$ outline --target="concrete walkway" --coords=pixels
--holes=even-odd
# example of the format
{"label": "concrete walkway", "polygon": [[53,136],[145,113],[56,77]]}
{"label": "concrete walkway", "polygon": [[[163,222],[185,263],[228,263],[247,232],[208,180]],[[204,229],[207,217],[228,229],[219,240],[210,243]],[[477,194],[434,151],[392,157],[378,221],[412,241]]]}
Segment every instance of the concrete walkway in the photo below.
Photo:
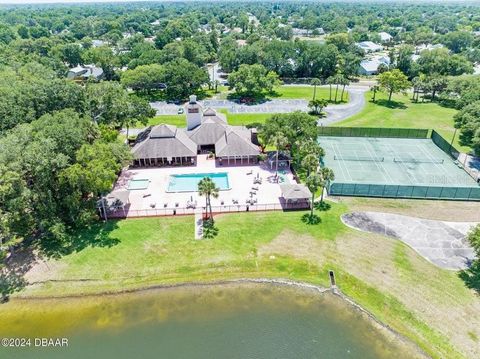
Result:
{"label": "concrete walkway", "polygon": [[371,212],[354,212],[342,215],[342,221],[347,225],[358,230],[385,235],[402,241],[410,246],[421,255],[434,264],[445,269],[457,270],[467,268],[474,258],[474,251],[469,245],[466,239],[466,235],[469,231],[476,223],[466,222],[451,222],[428,220],[419,218],[387,213]]}

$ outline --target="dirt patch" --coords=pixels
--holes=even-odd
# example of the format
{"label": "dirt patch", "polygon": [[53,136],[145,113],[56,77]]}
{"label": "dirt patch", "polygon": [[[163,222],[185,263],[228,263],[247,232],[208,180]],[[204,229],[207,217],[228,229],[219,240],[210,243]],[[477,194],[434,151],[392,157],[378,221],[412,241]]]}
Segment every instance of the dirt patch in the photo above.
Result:
{"label": "dirt patch", "polygon": [[480,326],[480,298],[471,291],[465,288],[462,281],[453,279],[457,274],[436,268],[413,251],[410,247],[403,245],[402,257],[403,265],[398,264],[398,240],[386,238],[377,234],[363,233],[361,234],[350,234],[336,240],[338,255],[337,260],[344,269],[359,279],[383,292],[394,296],[419,318],[424,321],[430,327],[436,329],[450,339],[452,345],[459,349],[469,357],[480,357],[480,343],[473,341],[469,332],[478,333]]}
{"label": "dirt patch", "polygon": [[258,255],[266,257],[273,255],[287,255],[297,259],[308,260],[312,260],[320,264],[328,261],[333,249],[333,243],[325,241],[320,241],[308,235],[300,235],[289,230],[285,230],[278,236],[270,242],[259,247],[258,251]]}
{"label": "dirt patch", "polygon": [[370,198],[348,197],[335,197],[334,199],[340,203],[346,204],[351,211],[371,211],[393,213],[408,215],[414,215],[420,218],[440,220],[447,221],[476,222],[480,221],[479,202],[451,201],[414,200],[406,199],[390,199]]}

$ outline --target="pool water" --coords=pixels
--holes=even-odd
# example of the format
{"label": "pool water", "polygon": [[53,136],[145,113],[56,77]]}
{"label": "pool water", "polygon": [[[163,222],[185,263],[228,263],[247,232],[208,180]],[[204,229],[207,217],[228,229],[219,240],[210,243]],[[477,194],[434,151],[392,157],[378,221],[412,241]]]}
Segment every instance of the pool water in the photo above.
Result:
{"label": "pool water", "polygon": [[230,188],[228,174],[224,172],[219,173],[203,173],[185,174],[181,174],[171,175],[169,181],[167,192],[194,192],[198,191],[198,184],[203,178],[208,177],[212,179],[212,180],[220,190],[229,190]]}
{"label": "pool water", "polygon": [[147,179],[134,179],[130,180],[128,187],[129,190],[136,190],[147,189],[150,181]]}

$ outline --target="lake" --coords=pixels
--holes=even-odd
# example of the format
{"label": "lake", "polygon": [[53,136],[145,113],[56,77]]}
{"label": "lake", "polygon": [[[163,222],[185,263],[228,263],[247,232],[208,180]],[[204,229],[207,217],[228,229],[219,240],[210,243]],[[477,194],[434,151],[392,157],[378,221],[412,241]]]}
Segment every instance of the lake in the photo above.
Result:
{"label": "lake", "polygon": [[[146,358],[273,358],[375,358],[412,357],[416,355],[414,348],[371,321],[366,316],[335,295],[291,287],[265,284],[230,284],[219,286],[199,286],[149,290],[126,294],[64,299],[12,299],[9,303],[0,305],[0,337],[19,337],[32,338],[31,348],[0,348],[0,358],[20,359],[91,358]],[[68,346],[49,348],[35,347],[34,337],[51,338],[68,338]]]}

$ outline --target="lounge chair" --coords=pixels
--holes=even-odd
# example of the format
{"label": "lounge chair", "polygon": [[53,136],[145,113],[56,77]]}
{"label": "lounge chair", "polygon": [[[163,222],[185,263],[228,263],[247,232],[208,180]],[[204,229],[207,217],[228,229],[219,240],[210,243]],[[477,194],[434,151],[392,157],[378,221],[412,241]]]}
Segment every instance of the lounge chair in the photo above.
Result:
{"label": "lounge chair", "polygon": [[259,187],[257,186],[252,186],[252,190],[257,191],[258,191]]}
{"label": "lounge chair", "polygon": [[249,175],[252,175],[253,174],[253,170],[250,171],[245,174]]}

